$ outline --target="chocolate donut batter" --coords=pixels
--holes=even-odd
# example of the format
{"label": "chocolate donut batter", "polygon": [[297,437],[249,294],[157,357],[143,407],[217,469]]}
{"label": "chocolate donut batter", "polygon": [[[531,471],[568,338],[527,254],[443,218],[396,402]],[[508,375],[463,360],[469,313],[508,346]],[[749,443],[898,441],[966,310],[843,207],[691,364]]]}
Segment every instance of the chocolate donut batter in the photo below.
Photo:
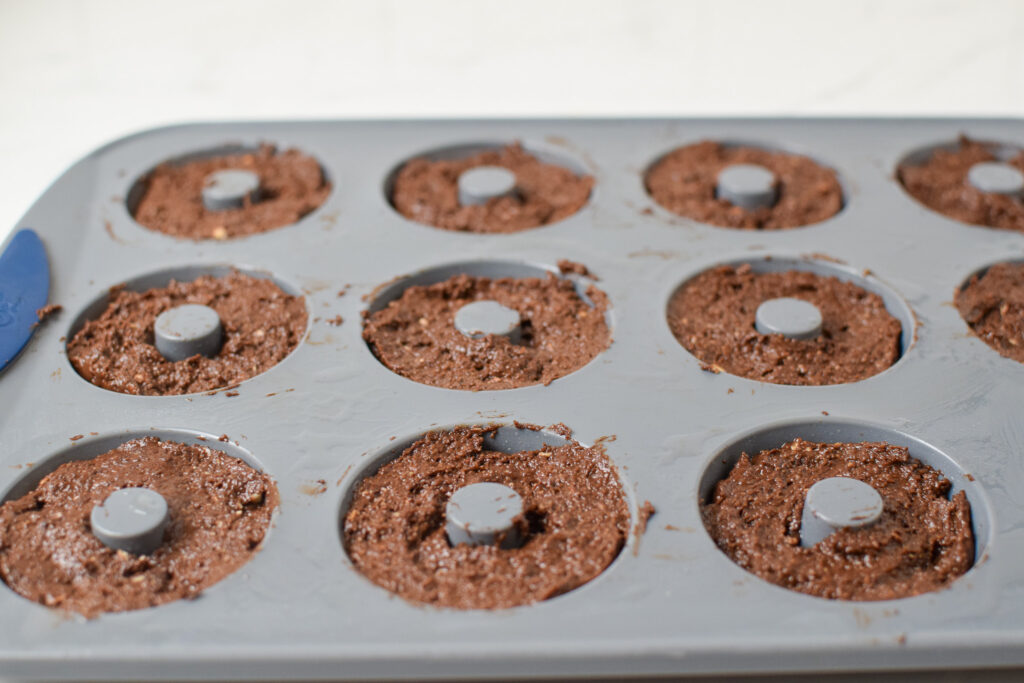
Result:
{"label": "chocolate donut batter", "polygon": [[[567,168],[542,162],[515,143],[500,149],[488,149],[461,159],[431,161],[424,158],[413,159],[403,166],[395,179],[391,199],[395,208],[408,219],[443,229],[480,233],[510,233],[550,224],[568,217],[580,210],[588,200],[595,180],[589,176],[577,176]],[[458,178],[463,171],[484,165],[505,167],[516,174],[516,196],[492,199],[481,205],[464,206],[459,203]]]}
{"label": "chocolate donut batter", "polygon": [[[483,437],[492,427],[459,427],[427,434],[358,485],[343,524],[345,547],[354,565],[373,582],[412,602],[464,609],[495,609],[527,604],[555,597],[587,583],[606,569],[624,547],[630,524],[630,516],[616,469],[600,447],[585,448],[574,441],[559,447],[510,454],[486,450]],[[491,481],[511,487],[522,497],[524,513],[517,521],[525,542],[520,548],[504,549],[493,546],[450,545],[445,530],[445,507],[450,496],[463,485]]]}
{"label": "chocolate donut batter", "polygon": [[[134,210],[134,219],[145,227],[180,238],[196,240],[215,239],[221,240],[264,232],[294,223],[320,206],[326,199],[331,189],[317,160],[292,148],[279,153],[273,145],[264,144],[255,152],[213,157],[182,163],[168,162],[161,164],[141,179],[144,188],[142,196]],[[258,202],[252,203],[247,200],[242,208],[219,211],[206,210],[202,198],[202,188],[210,173],[227,169],[254,171],[260,178],[260,194]]]}
{"label": "chocolate donut batter", "polygon": [[[202,276],[191,282],[171,281],[168,286],[139,293],[116,287],[111,290],[109,305],[99,317],[88,322],[68,343],[68,358],[80,375],[97,386],[122,393],[141,395],[176,395],[199,392],[230,386],[268,370],[293,351],[302,339],[306,329],[307,315],[304,298],[287,294],[271,280],[255,278],[238,272],[233,272],[223,277]],[[213,358],[198,355],[176,362],[167,361],[154,345],[154,322],[161,312],[183,304],[202,304],[213,308],[220,316],[225,338],[220,352]]]}
{"label": "chocolate donut batter", "polygon": [[990,267],[981,277],[974,275],[964,289],[956,293],[955,302],[960,314],[977,336],[1003,356],[1024,363],[1024,263],[1000,263]]}
{"label": "chocolate donut batter", "polygon": [[[32,492],[0,506],[0,577],[13,590],[32,601],[94,617],[104,612],[116,612],[160,605],[183,598],[193,598],[246,563],[262,543],[278,503],[278,491],[271,479],[238,459],[204,446],[187,445],[147,437],[130,441],[93,459],[66,463],[45,477]],[[145,486],[160,493],[168,503],[170,519],[162,545],[150,555],[135,555],[109,548],[91,534],[90,511],[116,489]]]}
{"label": "chocolate donut batter", "polygon": [[[645,184],[648,192],[658,204],[675,214],[721,227],[770,230],[794,228],[821,222],[838,213],[843,205],[843,196],[836,172],[804,156],[771,151],[755,147],[730,146],[714,141],[704,141],[673,150],[656,162],[646,175]],[[734,164],[756,164],[773,171],[778,181],[778,201],[771,207],[748,210],[716,197],[717,175],[723,168]]]}
{"label": "chocolate donut batter", "polygon": [[[977,162],[1001,161],[992,150],[994,146],[961,136],[956,150],[938,149],[921,165],[901,164],[897,170],[897,177],[908,193],[924,205],[955,220],[977,225],[1024,232],[1024,202],[1007,196],[983,192],[975,188],[967,179],[970,168]],[[1024,171],[1024,151],[1020,151],[1006,162]]]}
{"label": "chocolate donut batter", "polygon": [[[589,306],[577,293],[572,282],[551,274],[547,278],[497,279],[459,275],[437,284],[410,287],[384,309],[365,317],[363,337],[379,360],[396,373],[423,384],[462,390],[489,390],[508,389],[541,383],[547,384],[584,366],[611,344],[611,334],[604,317],[608,304],[606,295],[594,286],[587,288],[587,296],[594,304]],[[476,339],[464,335],[454,326],[454,315],[464,304],[482,300],[493,300],[520,313],[523,340],[517,345],[503,337],[491,335]]]}
{"label": "chocolate donut batter", "polygon": [[[776,449],[762,451],[752,458],[744,453],[727,478],[719,482],[702,510],[705,527],[720,549],[741,567],[776,585],[824,598],[867,601],[903,598],[944,588],[973,565],[974,551],[970,506],[962,490],[950,499],[951,483],[938,471],[909,456],[908,449],[884,443],[814,443],[797,439]],[[804,501],[808,489],[819,480],[838,476],[851,477],[873,486],[883,498],[884,509],[880,520],[866,527],[840,529],[809,549],[800,546],[799,533]]]}
{"label": "chocolate donut batter", "polygon": [[[900,356],[901,324],[886,309],[881,297],[852,283],[799,270],[757,274],[747,263],[740,266],[718,266],[702,273],[681,287],[669,300],[667,317],[671,332],[684,347],[710,368],[756,380],[787,385],[826,385],[858,381],[881,372],[896,362]],[[766,300],[781,297],[799,298],[814,304],[823,317],[822,333],[814,339],[798,340],[779,335],[762,335],[754,327],[757,307]]]}

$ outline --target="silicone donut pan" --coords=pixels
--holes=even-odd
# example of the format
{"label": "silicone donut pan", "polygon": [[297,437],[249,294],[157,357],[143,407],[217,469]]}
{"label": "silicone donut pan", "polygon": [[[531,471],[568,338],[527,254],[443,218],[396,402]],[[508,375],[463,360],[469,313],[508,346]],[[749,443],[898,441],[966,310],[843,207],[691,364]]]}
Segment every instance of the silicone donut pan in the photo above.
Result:
{"label": "silicone donut pan", "polygon": [[[188,442],[199,438],[266,471],[279,485],[282,504],[262,549],[249,564],[192,600],[86,620],[46,608],[0,586],[0,673],[35,678],[323,678],[580,676],[1024,666],[1024,506],[1023,368],[975,338],[951,303],[955,288],[980,268],[1024,256],[1024,235],[957,223],[918,204],[894,180],[895,165],[913,151],[953,141],[962,132],[975,139],[1020,145],[1021,120],[567,120],[563,121],[317,122],[198,124],[152,130],[111,143],[78,162],[52,185],[17,226],[36,229],[52,260],[51,296],[65,311],[40,325],[26,350],[0,376],[0,497],[21,496],[62,462],[94,456],[133,436],[151,434]],[[620,472],[635,526],[644,500],[658,511],[601,576],[574,591],[534,605],[499,611],[463,611],[413,606],[373,584],[353,568],[341,544],[340,523],[355,484],[420,434],[443,426],[518,421],[543,425],[565,422],[584,445],[602,441]],[[975,566],[946,590],[887,602],[835,602],[784,590],[746,572],[719,551],[702,526],[698,502],[741,452],[773,447],[798,436],[829,440],[889,440],[944,473],[972,504],[977,549]],[[614,343],[589,364],[553,383],[503,391],[463,392],[421,385],[393,373],[376,360],[362,339],[361,315],[406,276],[455,264],[498,275],[554,270],[560,258],[584,263],[608,297]],[[225,272],[225,266],[273,276],[282,287],[305,294],[311,323],[303,343],[279,365],[229,391],[166,397],[123,396],[82,380],[66,358],[66,341],[118,282],[152,287],[174,273]],[[674,339],[666,322],[666,302],[678,286],[712,265],[748,261],[763,269],[778,260],[859,282],[879,294],[904,328],[901,359],[890,369],[858,383],[819,387],[780,386],[708,371]],[[197,242],[173,238],[138,226],[126,205],[134,181],[162,161],[232,145],[255,148],[263,141],[315,155],[334,187],[324,204],[295,224],[242,239]],[[510,234],[469,234],[436,229],[404,219],[385,196],[400,163],[425,152],[518,141],[529,150],[596,177],[593,193],[582,211],[553,225]],[[802,228],[769,232],[724,229],[672,215],[644,192],[644,170],[669,150],[704,139],[737,140],[804,154],[839,171],[845,207],[830,220]],[[510,428],[499,433],[499,447],[536,446],[539,437]]]}

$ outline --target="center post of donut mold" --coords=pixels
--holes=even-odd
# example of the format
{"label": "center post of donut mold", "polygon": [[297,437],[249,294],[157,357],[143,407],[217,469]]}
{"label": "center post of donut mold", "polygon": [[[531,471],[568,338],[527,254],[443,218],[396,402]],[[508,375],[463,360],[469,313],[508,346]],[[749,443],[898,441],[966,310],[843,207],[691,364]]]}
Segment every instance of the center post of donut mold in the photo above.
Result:
{"label": "center post of donut mold", "polygon": [[497,545],[505,549],[518,548],[525,542],[514,522],[523,512],[522,498],[512,488],[498,483],[483,482],[469,484],[458,489],[450,498],[446,506],[445,517],[445,529],[449,541],[453,546],[461,544],[480,545]]}
{"label": "center post of donut mold", "polygon": [[758,332],[765,335],[779,334],[792,339],[805,340],[816,338],[822,331],[823,318],[819,309],[812,303],[794,297],[780,297],[763,301],[756,310],[755,325]]}
{"label": "center post of donut mold", "polygon": [[980,162],[971,166],[968,172],[967,179],[968,183],[976,189],[982,192],[1001,195],[1024,201],[1024,173],[1016,167],[1008,163],[1002,162]]}
{"label": "center post of donut mold", "polygon": [[840,529],[865,527],[875,523],[880,517],[883,510],[883,501],[877,490],[867,483],[848,477],[830,477],[819,481],[809,488],[805,499],[800,530],[800,542],[803,547],[812,547]]}
{"label": "center post of donut mold", "polygon": [[521,317],[517,311],[492,300],[481,300],[469,303],[461,307],[455,314],[454,321],[456,328],[465,336],[476,339],[489,335],[503,336],[513,344],[521,343]]}
{"label": "center post of donut mold", "polygon": [[769,208],[775,204],[778,198],[778,182],[774,173],[762,165],[741,163],[727,166],[718,173],[716,183],[716,196],[746,210]]}
{"label": "center post of donut mold", "polygon": [[210,307],[197,304],[185,304],[164,311],[156,319],[154,326],[154,338],[157,349],[168,361],[175,362],[197,355],[213,357],[218,354],[223,343],[223,327],[218,313]]}
{"label": "center post of donut mold", "polygon": [[459,203],[465,206],[485,204],[492,199],[515,196],[517,179],[515,173],[501,166],[484,165],[470,168],[460,174],[458,178],[458,187]]}
{"label": "center post of donut mold", "polygon": [[202,191],[202,200],[205,208],[210,211],[222,211],[241,208],[247,203],[254,204],[258,202],[260,197],[260,178],[255,172],[238,169],[228,169],[214,172],[208,175],[204,181]]}
{"label": "center post of donut mold", "polygon": [[149,488],[133,487],[116,490],[107,497],[102,504],[93,507],[90,516],[90,525],[93,535],[108,547],[137,555],[149,555],[161,545],[165,529],[169,521],[169,511],[167,503],[161,494]]}

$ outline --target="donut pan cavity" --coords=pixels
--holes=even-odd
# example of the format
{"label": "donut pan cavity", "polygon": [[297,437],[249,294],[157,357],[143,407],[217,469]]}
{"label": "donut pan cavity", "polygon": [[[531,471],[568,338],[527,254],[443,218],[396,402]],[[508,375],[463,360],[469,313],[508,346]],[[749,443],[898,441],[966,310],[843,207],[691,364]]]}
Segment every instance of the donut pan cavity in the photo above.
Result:
{"label": "donut pan cavity", "polygon": [[[186,125],[149,131],[111,143],[80,161],[57,180],[17,225],[38,231],[52,261],[51,301],[65,310],[40,326],[26,351],[0,375],[0,493],[18,496],[63,461],[94,456],[144,433],[207,442],[266,471],[278,483],[282,502],[271,533],[252,561],[192,601],[84,620],[42,607],[0,586],[0,675],[40,678],[333,678],[579,676],[1024,666],[1024,505],[1024,435],[1019,412],[1024,366],[1000,356],[972,335],[952,304],[954,289],[980,268],[1024,257],[1024,235],[961,224],[920,206],[894,181],[895,166],[909,154],[966,135],[1019,146],[1020,120],[720,120],[289,122]],[[634,524],[644,500],[658,511],[605,572],[587,585],[543,603],[491,613],[414,607],[374,585],[351,567],[341,543],[338,523],[359,480],[424,432],[456,424],[514,423],[567,424],[582,444],[602,443],[620,470]],[[702,525],[698,503],[740,450],[773,447],[796,438],[891,441],[944,472],[972,503],[978,552],[976,566],[946,590],[898,601],[836,603],[788,591],[749,575],[718,550]],[[584,263],[609,297],[614,343],[587,365],[551,384],[504,391],[464,392],[421,385],[391,372],[375,359],[361,338],[361,313],[398,294],[415,274],[431,282],[445,268],[482,268],[480,275],[536,275],[562,259]],[[138,398],[100,389],[79,378],[65,356],[66,341],[116,283],[143,284],[178,273],[208,272],[229,263],[304,293],[311,319],[306,339],[283,363],[227,392]],[[681,283],[717,263],[800,265],[864,282],[904,325],[902,356],[893,368],[861,382],[821,387],[780,386],[709,372],[673,338],[665,319],[665,302]],[[203,150],[255,147],[264,142],[301,149],[317,159],[334,186],[324,205],[293,225],[236,240],[192,242],[148,230],[134,222],[125,204],[135,181],[160,162]],[[383,193],[396,166],[419,153],[516,140],[595,176],[595,190],[580,212],[555,224],[512,234],[476,235],[435,229],[400,217]],[[643,190],[643,174],[653,161],[676,147],[705,139],[750,140],[778,149],[799,149],[840,172],[845,208],[831,220],[798,229],[759,233],[704,225],[662,211]]]}

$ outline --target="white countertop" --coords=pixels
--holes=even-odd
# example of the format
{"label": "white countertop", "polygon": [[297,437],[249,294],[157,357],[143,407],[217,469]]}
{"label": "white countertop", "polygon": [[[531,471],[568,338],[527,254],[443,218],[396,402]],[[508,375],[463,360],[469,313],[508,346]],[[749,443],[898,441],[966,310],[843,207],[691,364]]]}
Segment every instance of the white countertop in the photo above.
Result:
{"label": "white countertop", "polygon": [[0,0],[0,241],[58,173],[97,146],[133,131],[167,123],[220,119],[467,116],[717,115],[1024,115],[1024,3],[1019,0],[934,1],[848,0],[717,0],[704,2],[571,0],[455,1],[379,0],[375,2],[179,0],[160,4],[127,0]]}
{"label": "white countertop", "polygon": [[[123,0],[0,0],[0,242],[52,180],[74,161],[105,142],[148,127],[191,120],[441,116],[952,115],[1024,117],[1024,1],[867,0],[709,0],[705,2],[569,0],[463,1],[378,0],[374,2],[178,0],[162,4]],[[1024,678],[1021,671],[975,675],[947,672],[910,678],[896,674],[871,677],[871,681],[1015,681]],[[845,683],[856,677],[820,679]]]}

